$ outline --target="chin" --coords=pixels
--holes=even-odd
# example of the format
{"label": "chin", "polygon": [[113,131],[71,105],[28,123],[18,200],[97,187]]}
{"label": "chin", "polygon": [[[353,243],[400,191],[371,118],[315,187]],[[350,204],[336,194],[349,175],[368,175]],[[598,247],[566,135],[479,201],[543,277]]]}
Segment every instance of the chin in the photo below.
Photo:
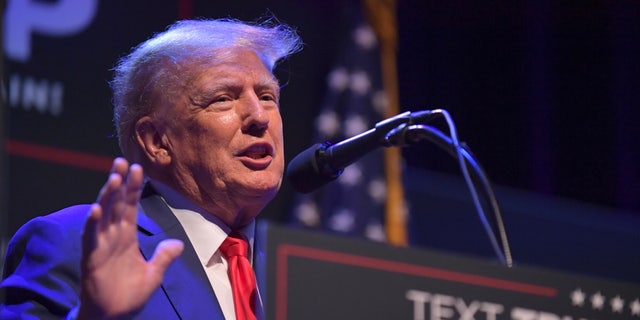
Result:
{"label": "chin", "polygon": [[247,193],[255,197],[260,198],[268,198],[269,201],[276,195],[280,188],[281,182],[280,180],[276,181],[255,181],[248,183],[245,187]]}
{"label": "chin", "polygon": [[266,196],[274,197],[277,193],[279,191],[280,185],[281,184],[271,184],[269,185],[264,185],[262,186],[258,185],[252,186],[252,189],[256,191],[255,192],[259,194],[263,194]]}

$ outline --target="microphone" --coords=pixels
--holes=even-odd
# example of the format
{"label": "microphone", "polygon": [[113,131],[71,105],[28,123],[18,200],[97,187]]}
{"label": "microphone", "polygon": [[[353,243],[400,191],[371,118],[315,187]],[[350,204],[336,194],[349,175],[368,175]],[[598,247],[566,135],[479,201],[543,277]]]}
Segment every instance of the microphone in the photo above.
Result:
{"label": "microphone", "polygon": [[377,123],[374,128],[350,138],[335,144],[327,142],[314,144],[294,157],[287,167],[286,174],[295,190],[302,193],[309,193],[338,178],[342,173],[344,168],[368,153],[381,146],[387,147],[391,145],[385,138],[390,131],[403,124],[423,123],[435,114],[428,110],[412,112],[405,112]]}

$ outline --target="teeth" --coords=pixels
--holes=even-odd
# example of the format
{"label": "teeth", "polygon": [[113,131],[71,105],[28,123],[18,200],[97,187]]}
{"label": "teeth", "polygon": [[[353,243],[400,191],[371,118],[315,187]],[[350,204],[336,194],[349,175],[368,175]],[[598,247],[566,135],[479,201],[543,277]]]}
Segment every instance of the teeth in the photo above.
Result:
{"label": "teeth", "polygon": [[254,159],[258,159],[263,157],[264,155],[264,153],[249,153],[245,155],[247,156]]}
{"label": "teeth", "polygon": [[267,150],[263,147],[253,147],[251,148],[246,150],[244,153],[245,156],[255,159],[258,159],[266,156],[267,154]]}

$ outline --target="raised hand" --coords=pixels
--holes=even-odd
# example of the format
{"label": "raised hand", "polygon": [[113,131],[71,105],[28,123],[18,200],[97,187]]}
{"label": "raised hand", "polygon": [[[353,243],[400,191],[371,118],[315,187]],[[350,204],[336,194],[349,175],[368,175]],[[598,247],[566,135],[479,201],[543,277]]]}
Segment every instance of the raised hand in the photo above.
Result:
{"label": "raised hand", "polygon": [[137,216],[138,204],[142,191],[144,177],[142,167],[136,164],[130,165],[123,157],[114,160],[109,178],[100,191],[97,201],[91,208],[84,230],[83,239],[83,251],[81,264],[81,304],[78,315],[78,319],[104,319],[127,318],[133,315],[143,307],[152,293],[160,284],[168,265],[180,255],[183,249],[183,243],[178,240],[165,240],[158,245],[151,260],[147,262],[140,253],[137,237]]}

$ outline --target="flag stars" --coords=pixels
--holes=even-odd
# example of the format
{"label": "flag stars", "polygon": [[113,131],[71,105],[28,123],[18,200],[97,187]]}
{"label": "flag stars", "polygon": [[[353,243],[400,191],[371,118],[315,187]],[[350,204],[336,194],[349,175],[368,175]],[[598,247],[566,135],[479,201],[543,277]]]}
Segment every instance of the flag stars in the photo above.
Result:
{"label": "flag stars", "polygon": [[386,110],[389,108],[389,100],[384,90],[379,90],[372,94],[371,101],[372,104],[377,113],[382,116],[385,115]]}
{"label": "flag stars", "polygon": [[352,73],[350,77],[350,89],[355,93],[362,96],[366,95],[369,91],[371,87],[371,82],[368,75],[365,71],[357,71]]}
{"label": "flag stars", "polygon": [[598,310],[602,310],[603,307],[605,302],[605,298],[600,292],[596,292],[596,293],[592,295],[590,299],[592,306],[592,308]]}
{"label": "flag stars", "polygon": [[332,70],[328,75],[327,79],[329,88],[338,92],[344,91],[349,85],[349,77],[348,73],[346,69],[342,67],[337,68]]}
{"label": "flag stars", "polygon": [[360,166],[356,163],[345,168],[341,176],[340,177],[339,182],[344,185],[351,186],[357,186],[361,182],[363,174]]}
{"label": "flag stars", "polygon": [[368,189],[368,193],[371,198],[377,203],[382,204],[386,199],[386,193],[387,193],[385,180],[379,177],[373,179],[369,182]]}
{"label": "flag stars", "polygon": [[[353,17],[360,20],[351,30],[339,35],[347,40],[344,54],[332,67],[324,80],[328,91],[314,124],[316,131],[314,140],[319,142],[326,141],[336,142],[341,139],[354,136],[370,129],[385,113],[385,108],[390,103],[380,87],[378,40],[373,29],[367,25],[362,17]],[[343,173],[332,188],[312,194],[307,197],[300,195],[291,213],[298,224],[308,227],[323,228],[338,232],[361,236],[374,240],[384,241],[385,237],[383,217],[386,189],[385,177],[380,175],[383,171],[382,153],[378,153],[346,167]]]}
{"label": "flag stars", "polygon": [[314,227],[319,226],[320,222],[320,216],[319,211],[316,205],[313,201],[304,201],[298,205],[296,209],[295,214],[298,220],[304,225],[308,227]]}
{"label": "flag stars", "polygon": [[339,117],[335,112],[331,111],[324,111],[317,117],[316,122],[316,126],[318,131],[325,137],[332,137],[336,135],[340,129],[340,121]]}
{"label": "flag stars", "polygon": [[637,298],[629,304],[631,315],[640,317],[640,300]]}
{"label": "flag stars", "polygon": [[373,30],[369,25],[363,25],[354,30],[353,35],[354,42],[360,47],[367,50],[371,49],[377,45],[377,39],[375,34]]}
{"label": "flag stars", "polygon": [[372,86],[370,78],[367,72],[362,70],[355,71],[349,74],[348,70],[342,67],[335,68],[328,74],[327,79],[328,85],[330,89],[338,93],[343,91],[348,88],[353,92],[361,96],[368,94]]}
{"label": "flag stars", "polygon": [[383,226],[379,223],[371,223],[366,226],[365,235],[368,239],[375,241],[382,242],[386,241],[386,237]]}
{"label": "flag stars", "polygon": [[622,313],[624,308],[624,300],[618,295],[616,296],[610,300],[610,304],[611,308],[614,313]]}
{"label": "flag stars", "polygon": [[330,228],[337,231],[346,233],[354,229],[355,224],[355,220],[354,213],[350,210],[342,208],[338,210],[336,214],[331,217],[329,222]]}
{"label": "flag stars", "polygon": [[583,306],[586,296],[584,292],[579,288],[578,288],[572,292],[570,297],[573,305],[576,306]]}
{"label": "flag stars", "polygon": [[344,126],[345,136],[353,136],[361,133],[367,130],[369,126],[365,118],[359,115],[353,115],[348,117],[345,121]]}

